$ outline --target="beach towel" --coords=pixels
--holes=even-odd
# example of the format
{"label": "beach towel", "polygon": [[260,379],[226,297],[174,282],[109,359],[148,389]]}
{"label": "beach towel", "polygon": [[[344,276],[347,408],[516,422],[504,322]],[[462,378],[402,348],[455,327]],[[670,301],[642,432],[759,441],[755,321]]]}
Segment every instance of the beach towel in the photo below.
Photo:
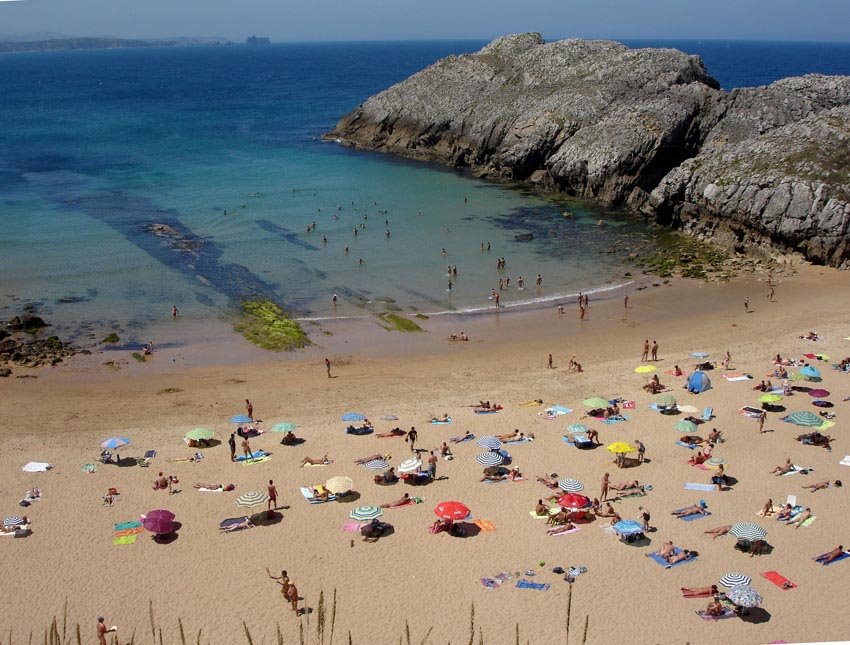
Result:
{"label": "beach towel", "polygon": [[483,532],[488,532],[495,531],[496,527],[493,523],[488,520],[484,519],[476,519],[473,523]]}
{"label": "beach towel", "polygon": [[532,438],[528,437],[524,437],[524,438],[516,440],[508,441],[502,443],[505,445],[513,445],[532,442],[534,441]]}
{"label": "beach towel", "polygon": [[539,406],[543,404],[543,401],[540,399],[518,403],[520,407],[534,407]]}
{"label": "beach towel", "polygon": [[144,527],[138,527],[136,528],[132,528],[119,531],[115,532],[113,537],[119,537],[132,535],[136,535],[144,532]]}
{"label": "beach towel", "polygon": [[713,616],[708,614],[703,610],[695,610],[694,613],[706,621],[713,621],[735,617],[735,613],[733,609],[727,607],[723,609],[723,612],[717,616]]}
{"label": "beach towel", "polygon": [[602,420],[602,423],[608,425],[615,424],[615,423],[628,421],[631,417],[627,415],[619,415],[610,418]]}
{"label": "beach towel", "polygon": [[547,531],[547,535],[552,536],[559,536],[571,534],[580,531],[580,527],[575,527],[567,531],[564,531],[556,533],[551,533]]}
{"label": "beach towel", "polygon": [[850,558],[850,552],[846,551],[837,558],[830,562],[826,563],[819,563],[825,565],[823,566],[828,566],[834,563],[842,561],[848,558]]}
{"label": "beach towel", "polygon": [[508,481],[506,477],[503,479],[494,480],[490,479],[486,479],[481,483],[487,484],[502,483]]}
{"label": "beach towel", "polygon": [[252,466],[256,464],[263,463],[271,460],[271,455],[267,454],[260,458],[256,458],[250,461],[246,460],[241,462],[241,466],[245,467],[248,466]]}
{"label": "beach towel", "polygon": [[118,523],[114,525],[114,531],[121,531],[129,529],[137,528],[142,527],[142,523],[134,520],[135,521],[129,521]]}
{"label": "beach towel", "polygon": [[430,423],[436,425],[447,425],[452,423],[452,419],[453,418],[449,417],[445,420],[431,420]]}
{"label": "beach towel", "polygon": [[550,583],[538,583],[527,580],[523,578],[517,581],[516,587],[520,589],[526,589],[541,590],[545,591],[550,589]]}
{"label": "beach towel", "polygon": [[745,416],[757,419],[761,417],[762,411],[761,409],[750,406],[745,406],[739,409],[739,413]]}
{"label": "beach towel", "polygon": [[728,373],[722,375],[724,379],[730,382],[738,382],[752,380],[752,376],[743,374],[735,373]]}
{"label": "beach towel", "polygon": [[[677,562],[671,565],[666,560],[656,553],[651,553],[646,555],[654,560],[658,564],[666,568],[671,568],[688,563],[692,562],[697,560],[697,557],[692,557],[688,559]],[[679,548],[677,546],[674,550],[674,554],[678,555],[683,551]]]}
{"label": "beach towel", "polygon": [[53,465],[45,462],[29,462],[22,467],[22,471],[34,473],[39,472],[45,472],[53,467]]}
{"label": "beach towel", "polygon": [[812,467],[804,467],[796,465],[793,465],[793,469],[787,473],[783,473],[782,476],[786,476],[798,474],[800,472],[804,471],[807,473],[814,470]]}
{"label": "beach towel", "polygon": [[849,466],[850,466],[850,455],[846,455],[839,463],[840,465]]}
{"label": "beach towel", "polygon": [[797,588],[797,584],[793,583],[787,578],[783,576],[776,571],[769,571],[759,574],[763,577],[781,589],[785,590]]}
{"label": "beach towel", "polygon": [[313,489],[309,487],[303,486],[299,488],[303,497],[311,504],[318,504],[336,500],[336,496],[334,494],[330,494],[327,500],[319,499],[315,499],[313,496]]}
{"label": "beach towel", "polygon": [[697,463],[692,463],[688,465],[690,465],[693,467],[697,468],[704,471],[708,471],[710,469],[709,468],[706,464],[702,463],[703,464]]}
{"label": "beach towel", "polygon": [[697,446],[697,444],[689,444],[684,442],[680,440],[676,441],[677,446],[678,445],[687,448],[691,450],[695,449]]}
{"label": "beach towel", "polygon": [[90,464],[85,464],[82,469],[82,472],[90,474],[96,472],[96,465],[94,464],[88,463]]}
{"label": "beach towel", "polygon": [[224,487],[215,488],[215,489],[200,487],[202,488],[196,489],[200,492],[213,492],[220,493],[224,491]]}
{"label": "beach towel", "polygon": [[694,515],[682,516],[678,516],[678,519],[688,522],[694,521],[700,519],[707,517],[711,515],[711,512],[704,515],[699,513]]}
{"label": "beach towel", "polygon": [[153,450],[148,450],[144,455],[144,459],[151,459],[157,456],[157,452],[155,449],[151,449]]}
{"label": "beach towel", "polygon": [[[256,460],[263,457],[267,455],[266,451],[260,450],[256,450],[251,456],[252,460]],[[239,462],[246,461],[247,457],[243,454],[236,457],[235,461]]]}
{"label": "beach towel", "polygon": [[497,579],[491,578],[481,578],[480,580],[482,585],[490,589],[499,589],[503,583],[503,581]]}
{"label": "beach towel", "polygon": [[689,490],[709,492],[713,492],[717,490],[716,485],[697,483],[684,483],[684,489]]}
{"label": "beach towel", "polygon": [[818,518],[815,516],[811,516],[800,525],[802,527],[809,527]]}
{"label": "beach towel", "polygon": [[475,435],[471,433],[470,435],[458,436],[450,438],[449,441],[455,443],[459,443],[475,439]]}
{"label": "beach towel", "polygon": [[530,516],[535,519],[547,519],[549,515],[538,515],[535,510],[530,510],[529,513]]}
{"label": "beach towel", "polygon": [[361,527],[365,525],[364,523],[354,522],[348,522],[343,525],[342,530],[346,532],[351,532],[356,533],[360,532]]}
{"label": "beach towel", "polygon": [[113,538],[112,543],[114,545],[120,545],[135,544],[138,536],[134,534],[129,535],[124,535],[117,537]]}

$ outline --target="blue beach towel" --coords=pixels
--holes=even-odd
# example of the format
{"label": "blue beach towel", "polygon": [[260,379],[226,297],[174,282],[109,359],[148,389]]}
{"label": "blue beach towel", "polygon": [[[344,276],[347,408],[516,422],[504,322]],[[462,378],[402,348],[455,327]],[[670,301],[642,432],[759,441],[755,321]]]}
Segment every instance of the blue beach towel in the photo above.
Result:
{"label": "blue beach towel", "polygon": [[142,523],[138,521],[127,521],[125,522],[118,523],[114,525],[114,531],[120,531],[142,527]]}
{"label": "blue beach towel", "polygon": [[[256,450],[250,457],[255,460],[259,459],[267,455],[266,451],[260,450]],[[235,461],[246,461],[247,457],[243,454],[236,457]]]}
{"label": "blue beach towel", "polygon": [[540,583],[532,582],[525,579],[521,579],[516,582],[516,587],[522,589],[547,590],[551,587],[549,583]]}
{"label": "blue beach towel", "polygon": [[430,423],[436,425],[447,425],[452,423],[452,418],[448,416],[447,420],[431,420]]}
{"label": "blue beach towel", "polygon": [[697,514],[685,516],[679,516],[679,519],[683,521],[689,522],[693,521],[707,517],[711,515],[711,513],[707,513],[706,515],[701,514]]}
{"label": "blue beach towel", "polygon": [[610,424],[614,424],[620,422],[629,421],[630,417],[626,415],[621,415],[603,420],[602,423],[610,425]]}
{"label": "blue beach towel", "polygon": [[[693,557],[689,559],[680,561],[671,565],[664,559],[659,555],[655,553],[646,554],[658,564],[666,568],[671,568],[688,563],[695,561],[698,557]],[[681,549],[677,547],[674,549],[674,553],[677,554],[681,553]]]}
{"label": "blue beach towel", "polygon": [[528,437],[524,437],[523,439],[503,442],[503,445],[513,445],[532,442],[534,440]]}
{"label": "blue beach towel", "polygon": [[825,565],[823,566],[828,566],[834,563],[839,562],[848,558],[850,558],[850,553],[849,553],[845,551],[844,553],[834,560],[828,563],[820,563]]}
{"label": "blue beach towel", "polygon": [[684,489],[688,490],[708,492],[713,492],[717,491],[717,486],[712,484],[692,483],[684,483]]}
{"label": "blue beach towel", "polygon": [[695,449],[698,446],[695,444],[689,444],[679,440],[680,441],[676,441],[676,444],[683,447],[687,448],[691,450]]}

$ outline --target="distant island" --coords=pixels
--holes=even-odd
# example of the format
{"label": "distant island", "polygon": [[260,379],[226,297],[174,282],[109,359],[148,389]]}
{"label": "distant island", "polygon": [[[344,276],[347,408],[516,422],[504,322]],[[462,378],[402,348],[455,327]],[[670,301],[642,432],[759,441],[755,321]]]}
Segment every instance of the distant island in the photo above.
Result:
{"label": "distant island", "polygon": [[28,41],[14,41],[0,42],[0,53],[34,52],[51,51],[84,50],[156,47],[192,46],[200,45],[204,46],[233,45],[229,40],[217,38],[177,38],[165,40],[144,40],[101,37],[65,37]]}
{"label": "distant island", "polygon": [[249,45],[270,45],[270,39],[266,37],[258,37],[253,35],[246,39],[245,43]]}

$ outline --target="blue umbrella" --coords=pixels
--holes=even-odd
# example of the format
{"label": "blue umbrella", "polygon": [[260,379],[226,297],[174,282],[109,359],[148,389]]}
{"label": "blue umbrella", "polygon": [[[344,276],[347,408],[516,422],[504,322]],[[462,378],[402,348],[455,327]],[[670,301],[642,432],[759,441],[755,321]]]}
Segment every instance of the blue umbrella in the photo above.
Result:
{"label": "blue umbrella", "polygon": [[386,461],[381,459],[376,459],[367,462],[363,464],[366,469],[375,470],[381,470],[389,468],[390,464]]}
{"label": "blue umbrella", "polygon": [[643,532],[643,528],[641,524],[634,520],[621,520],[616,523],[613,526],[614,531],[621,535],[629,535],[638,534]]}
{"label": "blue umbrella", "polygon": [[348,412],[341,416],[342,421],[351,422],[363,421],[367,418],[360,413]]}
{"label": "blue umbrella", "polygon": [[280,432],[286,433],[293,432],[297,425],[293,423],[289,422],[280,422],[271,427],[271,432],[282,433]]}
{"label": "blue umbrella", "polygon": [[241,415],[236,415],[230,418],[229,423],[239,424],[250,423],[254,420],[246,415]]}
{"label": "blue umbrella", "polygon": [[493,436],[481,436],[476,442],[478,446],[491,450],[499,450],[502,446],[501,442],[497,438]]}
{"label": "blue umbrella", "polygon": [[816,368],[810,365],[807,365],[800,369],[800,374],[802,374],[808,378],[821,378],[821,372]]}
{"label": "blue umbrella", "polygon": [[706,352],[697,351],[699,352],[692,352],[690,355],[695,358],[707,358],[710,354]]}
{"label": "blue umbrella", "polygon": [[101,443],[101,448],[105,450],[113,449],[117,449],[124,446],[129,445],[131,442],[129,438],[125,437],[113,437],[108,439]]}
{"label": "blue umbrella", "polygon": [[487,452],[485,453],[479,453],[476,458],[476,461],[480,464],[484,466],[495,466],[503,464],[503,459],[502,455],[497,452]]}

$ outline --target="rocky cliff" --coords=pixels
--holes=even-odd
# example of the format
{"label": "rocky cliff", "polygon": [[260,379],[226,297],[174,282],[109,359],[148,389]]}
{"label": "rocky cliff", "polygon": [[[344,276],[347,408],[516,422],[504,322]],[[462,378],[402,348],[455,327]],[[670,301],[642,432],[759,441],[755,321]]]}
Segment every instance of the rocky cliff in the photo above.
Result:
{"label": "rocky cliff", "polygon": [[784,80],[765,87],[723,93],[698,57],[667,49],[630,49],[615,42],[571,40],[547,43],[536,33],[499,38],[475,54],[448,57],[370,99],[343,118],[328,136],[348,145],[468,168],[482,177],[531,183],[547,189],[644,211],[662,223],[680,226],[692,234],[723,237],[733,242],[758,241],[798,249],[812,260],[840,265],[850,259],[846,238],[848,214],[848,113],[850,78],[814,76]]}

